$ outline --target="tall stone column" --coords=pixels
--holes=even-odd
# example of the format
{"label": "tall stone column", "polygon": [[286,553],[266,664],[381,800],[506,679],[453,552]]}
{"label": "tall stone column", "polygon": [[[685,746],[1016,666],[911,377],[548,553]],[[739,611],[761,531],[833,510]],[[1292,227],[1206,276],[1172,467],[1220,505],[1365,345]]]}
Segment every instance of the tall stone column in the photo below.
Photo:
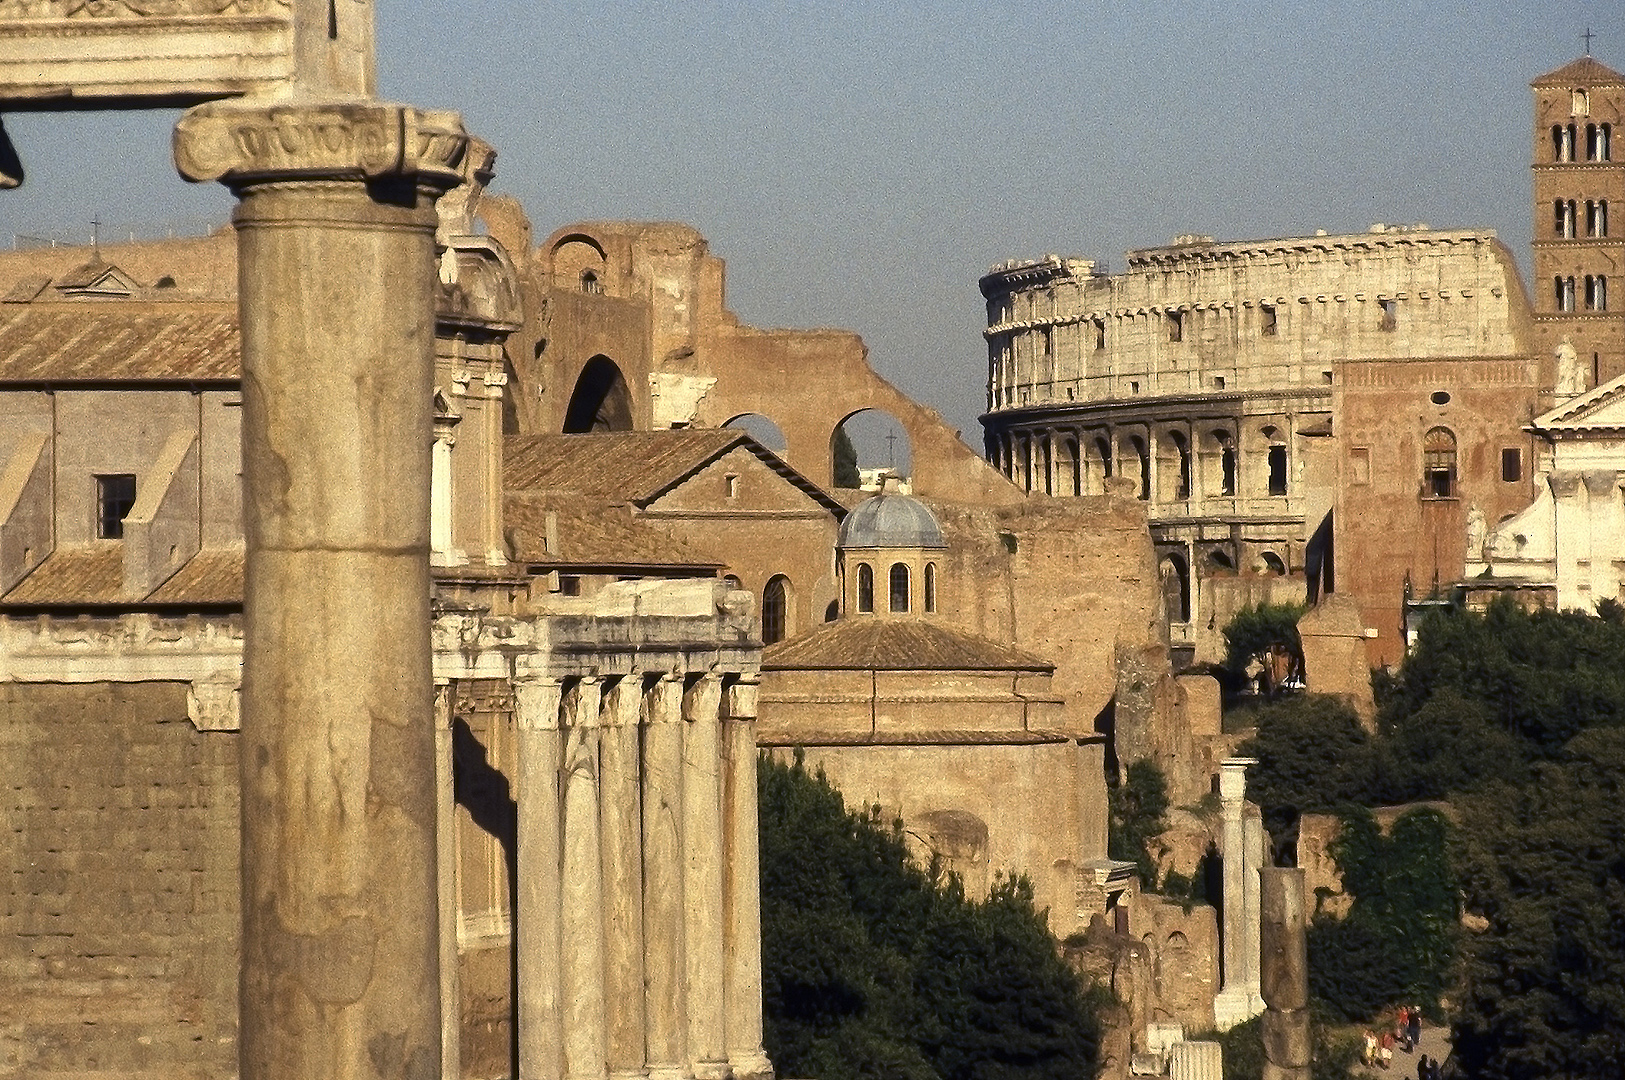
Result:
{"label": "tall stone column", "polygon": [[683,679],[678,673],[658,681],[644,699],[647,718],[643,744],[643,893],[646,999],[646,1059],[650,1080],[680,1080],[692,1074],[687,1065],[688,1054],[686,994],[683,798]]}
{"label": "tall stone column", "polygon": [[515,933],[519,1080],[561,1080],[563,1073],[563,975],[561,964],[562,857],[560,788],[561,736],[559,721],[561,686],[552,679],[520,679],[514,685],[518,737],[517,832]]}
{"label": "tall stone column", "polygon": [[188,180],[222,180],[237,194],[246,556],[241,756],[243,858],[240,1065],[244,1080],[292,1080],[438,1076],[441,1068],[434,733],[429,631],[429,472],[435,199],[456,182],[467,139],[456,115],[364,101],[320,101],[304,95],[281,102],[214,102],[188,111],[174,130],[175,163]]}
{"label": "tall stone column", "polygon": [[707,674],[696,679],[683,697],[684,732],[683,775],[685,938],[688,999],[689,1056],[696,1080],[723,1080],[728,1074],[725,1018],[724,874],[722,865],[720,676]]}
{"label": "tall stone column", "polygon": [[562,907],[564,1038],[565,1074],[568,1080],[602,1080],[605,1076],[606,1047],[605,946],[598,787],[601,687],[596,677],[578,679],[565,698],[566,742],[563,783],[564,843]]}
{"label": "tall stone column", "polygon": [[435,716],[437,875],[441,1020],[442,1080],[461,1080],[461,997],[458,916],[457,861],[454,756],[454,687],[447,682],[436,685]]}
{"label": "tall stone column", "polygon": [[641,739],[642,675],[624,675],[604,696],[600,788],[603,853],[604,914],[607,934],[605,958],[606,971],[605,994],[610,1004],[607,1037],[607,1069],[612,1080],[624,1080],[645,1075],[645,1002],[641,819],[642,806],[639,752]]}
{"label": "tall stone column", "polygon": [[725,872],[726,1039],[729,1065],[736,1080],[760,1080],[772,1077],[772,1066],[763,1048],[763,1018],[756,727],[759,682],[753,673],[730,685],[725,692],[724,748],[725,756],[724,800]]}
{"label": "tall stone column", "polygon": [[1243,880],[1243,965],[1244,980],[1250,994],[1257,995],[1260,979],[1261,888],[1260,871],[1264,866],[1264,831],[1261,813],[1257,807],[1249,804],[1243,810],[1243,853],[1244,857]]}
{"label": "tall stone column", "polygon": [[1261,870],[1262,955],[1261,960],[1261,991],[1266,1006],[1261,1027],[1265,1054],[1263,1076],[1268,1080],[1309,1080],[1312,1054],[1305,913],[1305,873],[1304,869],[1268,867]]}
{"label": "tall stone column", "polygon": [[[1220,784],[1222,818],[1223,894],[1221,938],[1222,954],[1222,988],[1214,1002],[1216,1027],[1223,1031],[1259,1013],[1262,1004],[1258,997],[1257,968],[1257,856],[1249,854],[1245,799],[1245,771],[1256,759],[1230,758],[1221,763]],[[1253,908],[1249,919],[1248,878],[1253,880],[1251,892]]]}

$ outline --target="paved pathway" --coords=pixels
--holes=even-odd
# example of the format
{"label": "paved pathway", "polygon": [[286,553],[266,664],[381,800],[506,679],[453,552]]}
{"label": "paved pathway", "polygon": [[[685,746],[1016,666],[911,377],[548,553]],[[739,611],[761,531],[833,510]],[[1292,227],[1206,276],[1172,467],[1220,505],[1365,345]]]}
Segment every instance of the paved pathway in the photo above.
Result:
{"label": "paved pathway", "polygon": [[1410,1054],[1395,1045],[1392,1063],[1388,1071],[1377,1068],[1366,1070],[1356,1065],[1357,1071],[1369,1076],[1394,1080],[1408,1080],[1415,1077],[1418,1062],[1423,1055],[1442,1062],[1447,1059],[1451,1051],[1448,1026],[1423,1025],[1418,1045]]}

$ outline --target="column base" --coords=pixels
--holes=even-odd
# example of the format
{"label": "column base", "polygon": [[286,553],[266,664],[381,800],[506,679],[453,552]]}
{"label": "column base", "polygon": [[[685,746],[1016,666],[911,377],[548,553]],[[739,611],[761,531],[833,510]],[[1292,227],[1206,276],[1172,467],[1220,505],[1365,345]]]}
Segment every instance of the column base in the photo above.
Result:
{"label": "column base", "polygon": [[731,1056],[730,1064],[734,1080],[774,1080],[775,1075],[772,1063],[763,1051],[756,1050]]}
{"label": "column base", "polygon": [[702,1061],[694,1063],[693,1080],[730,1080],[732,1074],[728,1063],[720,1061]]}
{"label": "column base", "polygon": [[636,1070],[612,1071],[608,1074],[608,1080],[648,1080],[652,1076],[647,1070],[641,1069]]}
{"label": "column base", "polygon": [[1214,1010],[1215,1026],[1218,1031],[1224,1032],[1262,1013],[1265,1006],[1258,987],[1253,984],[1223,989],[1214,999]]}
{"label": "column base", "polygon": [[679,1067],[672,1066],[662,1067],[650,1067],[646,1074],[649,1080],[693,1080],[692,1074]]}

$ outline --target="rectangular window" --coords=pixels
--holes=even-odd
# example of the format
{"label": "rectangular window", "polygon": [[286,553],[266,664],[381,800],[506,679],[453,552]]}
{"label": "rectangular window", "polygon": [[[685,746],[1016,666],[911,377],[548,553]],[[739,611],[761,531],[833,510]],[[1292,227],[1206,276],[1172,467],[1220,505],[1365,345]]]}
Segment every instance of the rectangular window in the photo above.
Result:
{"label": "rectangular window", "polygon": [[1104,318],[1095,318],[1093,322],[1095,338],[1094,347],[1097,351],[1105,348],[1106,328]]}
{"label": "rectangular window", "polygon": [[1268,447],[1268,491],[1270,495],[1287,495],[1288,486],[1287,447],[1279,445]]}
{"label": "rectangular window", "polygon": [[1183,331],[1184,313],[1180,311],[1167,311],[1168,338],[1169,342],[1180,342],[1183,338]]}
{"label": "rectangular window", "polygon": [[1277,311],[1274,305],[1260,304],[1260,331],[1263,336],[1276,336],[1278,331]]}
{"label": "rectangular window", "polygon": [[1501,452],[1501,478],[1503,482],[1517,482],[1522,480],[1521,457],[1521,450],[1517,448],[1503,448]]}
{"label": "rectangular window", "polygon": [[1213,379],[1214,388],[1220,390],[1226,389],[1226,376],[1214,376]]}
{"label": "rectangular window", "polygon": [[120,539],[123,535],[123,523],[136,501],[136,478],[133,474],[96,475],[98,507],[97,536],[104,539]]}
{"label": "rectangular window", "polygon": [[1383,331],[1394,331],[1397,325],[1397,301],[1392,299],[1379,299],[1380,314],[1378,328]]}

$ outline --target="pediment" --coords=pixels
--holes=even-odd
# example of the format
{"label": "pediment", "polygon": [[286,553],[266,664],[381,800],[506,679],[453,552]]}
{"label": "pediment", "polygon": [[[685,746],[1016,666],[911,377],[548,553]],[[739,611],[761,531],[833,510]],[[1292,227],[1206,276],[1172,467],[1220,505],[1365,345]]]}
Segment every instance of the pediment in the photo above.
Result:
{"label": "pediment", "polygon": [[1587,392],[1570,399],[1537,418],[1531,426],[1537,430],[1554,431],[1606,428],[1625,428],[1625,374]]}
{"label": "pediment", "polygon": [[110,297],[129,298],[142,288],[136,280],[116,266],[102,262],[99,257],[71,272],[55,284],[56,290],[66,297]]}

